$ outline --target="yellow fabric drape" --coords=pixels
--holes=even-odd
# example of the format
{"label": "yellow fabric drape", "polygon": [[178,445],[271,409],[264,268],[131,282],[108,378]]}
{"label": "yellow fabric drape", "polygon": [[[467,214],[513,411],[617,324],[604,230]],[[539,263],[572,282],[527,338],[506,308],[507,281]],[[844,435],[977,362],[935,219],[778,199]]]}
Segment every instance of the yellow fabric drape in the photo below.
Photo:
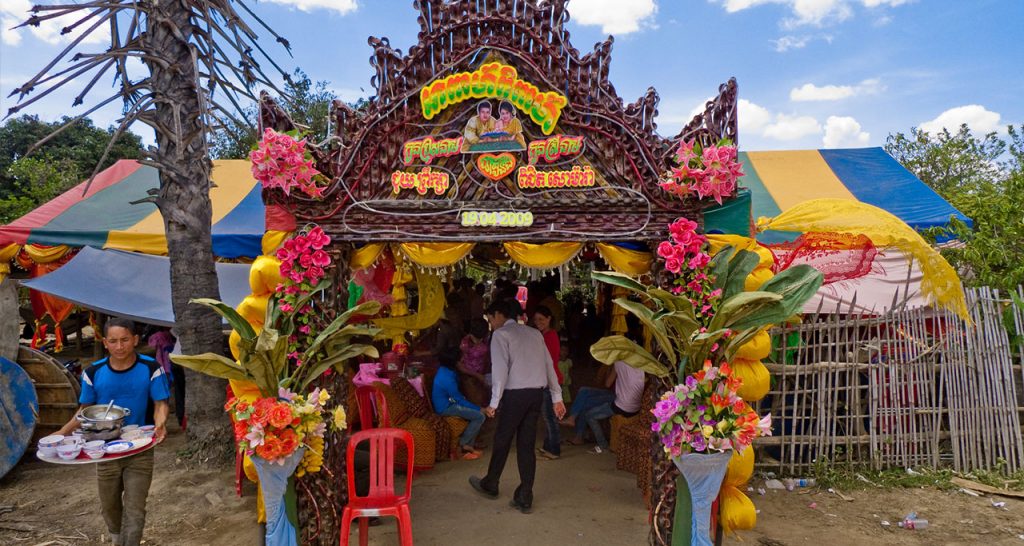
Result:
{"label": "yellow fabric drape", "polygon": [[[610,330],[612,334],[625,334],[628,330],[626,319],[626,309],[618,305],[612,305],[612,316],[610,326]],[[612,292],[612,299],[613,301],[619,298],[623,298],[628,296],[628,290],[622,287],[614,286]]]}
{"label": "yellow fabric drape", "polygon": [[774,263],[774,257],[771,251],[757,243],[756,239],[739,235],[723,234],[712,234],[707,236],[710,246],[712,255],[717,254],[720,250],[726,246],[731,246],[738,250],[745,250],[757,253],[759,257],[759,262],[758,267],[771,267]]}
{"label": "yellow fabric drape", "polygon": [[267,230],[264,234],[261,240],[261,247],[263,255],[273,255],[276,250],[281,247],[285,239],[291,236],[292,232],[287,231]]}
{"label": "yellow fabric drape", "polygon": [[816,199],[800,203],[772,219],[762,217],[757,220],[757,231],[773,230],[797,232],[814,232],[860,234],[868,237],[876,247],[896,248],[919,261],[923,277],[921,283],[922,294],[931,302],[956,313],[964,319],[969,320],[963,289],[960,280],[952,266],[911,227],[889,212],[865,203],[840,199]]}
{"label": "yellow fabric drape", "polygon": [[633,250],[606,243],[598,243],[596,246],[601,256],[613,270],[622,274],[633,276],[637,276],[645,274],[650,271],[653,260],[653,254],[649,252],[645,252]]}
{"label": "yellow fabric drape", "polygon": [[756,509],[750,500],[742,490],[751,478],[754,465],[754,450],[751,446],[741,453],[734,451],[730,459],[720,492],[720,517],[723,530],[727,533],[732,533],[736,530],[750,530],[756,525]]}
{"label": "yellow fabric drape", "polygon": [[429,242],[427,243],[403,243],[399,245],[401,251],[414,263],[422,267],[433,268],[447,267],[455,264],[465,257],[474,247],[474,243],[461,243]]}
{"label": "yellow fabric drape", "polygon": [[521,266],[536,269],[547,269],[559,267],[575,257],[582,248],[582,243],[574,242],[556,242],[540,244],[517,242],[506,242],[503,246],[510,258]]}
{"label": "yellow fabric drape", "polygon": [[372,243],[354,250],[352,253],[349,265],[352,271],[357,271],[372,266],[376,261],[386,246],[384,243]]}
{"label": "yellow fabric drape", "polygon": [[[439,320],[445,306],[445,297],[444,288],[440,277],[431,273],[423,272],[417,272],[416,276],[419,300],[417,312],[411,315],[407,315],[407,307],[401,315],[394,315],[394,304],[392,304],[392,317],[373,319],[373,323],[382,329],[376,337],[380,339],[391,339],[398,343],[405,343],[405,332],[428,328]],[[404,305],[404,287],[402,287],[403,307]],[[396,268],[396,278],[399,272]]]}
{"label": "yellow fabric drape", "polygon": [[1,284],[10,272],[10,262],[21,250],[21,246],[15,243],[12,243],[0,249],[0,282]]}
{"label": "yellow fabric drape", "polygon": [[30,244],[23,247],[23,251],[33,261],[41,264],[53,262],[63,257],[71,248],[65,245],[49,246],[34,245]]}

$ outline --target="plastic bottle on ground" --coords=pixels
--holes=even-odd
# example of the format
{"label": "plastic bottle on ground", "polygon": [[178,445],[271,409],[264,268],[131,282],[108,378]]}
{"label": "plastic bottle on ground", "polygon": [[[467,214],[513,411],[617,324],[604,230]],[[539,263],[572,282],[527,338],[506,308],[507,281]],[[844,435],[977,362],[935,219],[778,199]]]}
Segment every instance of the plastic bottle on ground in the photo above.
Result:
{"label": "plastic bottle on ground", "polygon": [[919,518],[915,518],[911,519],[906,519],[898,524],[902,529],[912,530],[922,530],[928,528],[928,520]]}

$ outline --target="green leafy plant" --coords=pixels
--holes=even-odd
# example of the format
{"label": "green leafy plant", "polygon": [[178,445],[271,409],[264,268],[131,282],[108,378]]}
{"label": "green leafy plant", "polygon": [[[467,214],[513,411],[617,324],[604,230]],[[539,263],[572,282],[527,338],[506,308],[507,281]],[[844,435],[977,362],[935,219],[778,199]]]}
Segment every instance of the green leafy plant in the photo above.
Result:
{"label": "green leafy plant", "polygon": [[[171,355],[174,362],[199,372],[219,378],[250,381],[255,383],[264,397],[277,397],[280,389],[300,393],[305,392],[312,381],[332,367],[342,372],[342,366],[348,359],[364,355],[375,359],[379,356],[376,348],[369,344],[355,342],[360,338],[370,339],[379,332],[379,328],[364,324],[348,324],[355,315],[373,316],[380,311],[379,302],[367,302],[351,308],[340,314],[318,334],[300,356],[301,366],[288,366],[289,333],[297,330],[291,319],[292,313],[281,312],[276,304],[278,299],[273,298],[267,309],[266,324],[279,327],[264,327],[258,334],[245,318],[229,306],[215,299],[194,299],[189,302],[207,306],[223,317],[240,336],[238,362],[213,352],[196,355]],[[322,285],[307,297],[323,289]]]}
{"label": "green leafy plant", "polygon": [[614,302],[637,317],[651,332],[661,359],[634,342],[621,335],[604,337],[591,347],[591,353],[595,359],[609,365],[620,359],[645,372],[679,383],[679,379],[700,370],[705,361],[715,356],[715,362],[730,361],[741,346],[749,341],[765,326],[782,322],[800,311],[804,303],[814,295],[823,282],[822,274],[810,266],[802,265],[786,269],[764,283],[755,291],[743,292],[743,282],[757,264],[757,254],[744,250],[735,251],[727,246],[713,258],[707,268],[712,292],[722,290],[714,313],[698,313],[690,297],[658,287],[644,285],[625,275],[613,272],[596,272],[592,274],[597,281],[628,289],[641,298],[640,302],[618,297]]}

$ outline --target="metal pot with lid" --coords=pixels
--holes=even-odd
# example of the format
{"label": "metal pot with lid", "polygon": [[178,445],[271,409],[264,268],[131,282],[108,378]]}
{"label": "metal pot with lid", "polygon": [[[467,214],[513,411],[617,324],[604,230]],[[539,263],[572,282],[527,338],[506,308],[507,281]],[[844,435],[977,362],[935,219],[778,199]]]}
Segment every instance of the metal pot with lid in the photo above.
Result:
{"label": "metal pot with lid", "polygon": [[101,439],[106,440],[119,437],[124,420],[131,414],[130,409],[114,405],[110,406],[106,404],[99,404],[86,407],[80,410],[76,416],[83,432],[83,437],[87,440],[94,440]]}

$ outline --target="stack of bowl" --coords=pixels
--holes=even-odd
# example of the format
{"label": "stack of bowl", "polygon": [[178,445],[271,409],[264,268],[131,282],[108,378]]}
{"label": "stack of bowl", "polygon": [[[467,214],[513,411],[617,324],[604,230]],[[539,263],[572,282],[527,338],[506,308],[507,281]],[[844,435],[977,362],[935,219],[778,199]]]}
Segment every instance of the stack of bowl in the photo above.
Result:
{"label": "stack of bowl", "polygon": [[66,437],[57,445],[56,450],[58,456],[64,460],[72,460],[78,457],[82,450],[83,442],[79,439],[72,437]]}
{"label": "stack of bowl", "polygon": [[56,435],[51,435],[41,438],[38,442],[38,455],[41,457],[48,457],[52,458],[57,456],[57,447],[65,437],[58,434]]}
{"label": "stack of bowl", "polygon": [[83,446],[83,450],[90,459],[98,459],[104,456],[105,453],[104,448],[105,442],[102,440],[87,441]]}

